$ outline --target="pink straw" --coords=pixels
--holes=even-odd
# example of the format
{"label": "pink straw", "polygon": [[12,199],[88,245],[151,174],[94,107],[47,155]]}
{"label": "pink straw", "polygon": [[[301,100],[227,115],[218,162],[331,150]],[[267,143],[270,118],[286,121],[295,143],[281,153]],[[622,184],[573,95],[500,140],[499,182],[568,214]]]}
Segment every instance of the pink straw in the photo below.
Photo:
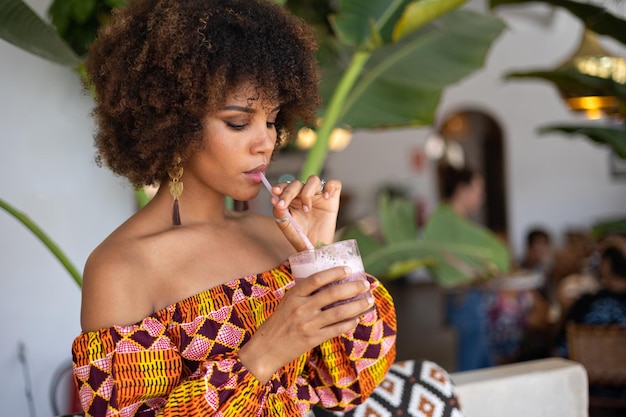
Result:
{"label": "pink straw", "polygon": [[[291,215],[288,209],[284,209],[285,216],[289,221],[297,233],[306,245],[307,249],[312,250],[314,249],[314,247],[308,238],[304,233],[300,227],[295,221]],[[271,191],[273,187],[271,185],[263,173],[260,173],[260,177],[264,185],[270,193],[272,195]]]}

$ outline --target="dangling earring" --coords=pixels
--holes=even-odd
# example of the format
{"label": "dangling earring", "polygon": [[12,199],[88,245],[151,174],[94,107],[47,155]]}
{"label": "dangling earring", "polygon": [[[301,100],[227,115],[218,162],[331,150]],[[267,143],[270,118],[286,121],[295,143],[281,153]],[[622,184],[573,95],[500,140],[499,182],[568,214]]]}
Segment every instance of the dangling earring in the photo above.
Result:
{"label": "dangling earring", "polygon": [[181,225],[181,222],[179,208],[179,199],[182,194],[183,190],[183,184],[180,180],[183,174],[183,167],[180,165],[181,161],[181,157],[176,157],[174,167],[167,172],[170,178],[169,185],[169,189],[170,193],[174,199],[174,202],[172,216],[173,225]]}

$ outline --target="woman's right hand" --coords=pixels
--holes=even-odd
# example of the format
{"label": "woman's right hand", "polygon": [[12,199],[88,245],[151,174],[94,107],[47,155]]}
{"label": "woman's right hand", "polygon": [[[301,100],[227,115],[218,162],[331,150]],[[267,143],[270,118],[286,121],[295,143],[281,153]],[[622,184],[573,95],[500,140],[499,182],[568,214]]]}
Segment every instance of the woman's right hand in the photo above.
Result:
{"label": "woman's right hand", "polygon": [[[277,309],[259,328],[253,336],[239,351],[240,360],[252,374],[263,383],[267,382],[278,369],[325,341],[353,330],[359,322],[358,316],[364,313],[374,305],[374,299],[370,289],[370,284],[366,279],[339,283],[325,287],[327,285],[348,277],[351,273],[348,267],[336,267],[316,273],[305,279],[300,280],[286,293]],[[367,296],[324,310],[323,308],[332,303],[348,299],[366,293]]]}

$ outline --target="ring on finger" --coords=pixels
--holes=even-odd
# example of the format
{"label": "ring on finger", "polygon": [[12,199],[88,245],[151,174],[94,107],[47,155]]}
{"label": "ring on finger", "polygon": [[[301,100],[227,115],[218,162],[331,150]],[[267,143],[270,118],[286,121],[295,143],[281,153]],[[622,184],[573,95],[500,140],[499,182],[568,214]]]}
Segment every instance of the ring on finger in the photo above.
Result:
{"label": "ring on finger", "polygon": [[316,194],[321,194],[323,193],[325,188],[326,182],[324,179],[321,179],[321,184],[319,189]]}
{"label": "ring on finger", "polygon": [[277,223],[283,223],[288,221],[288,218],[286,217],[282,217],[284,218],[274,218]]}

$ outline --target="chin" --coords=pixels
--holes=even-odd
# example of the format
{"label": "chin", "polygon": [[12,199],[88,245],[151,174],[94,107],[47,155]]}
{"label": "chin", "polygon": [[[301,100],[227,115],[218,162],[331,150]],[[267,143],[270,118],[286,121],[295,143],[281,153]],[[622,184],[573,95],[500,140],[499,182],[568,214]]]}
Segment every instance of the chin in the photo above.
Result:
{"label": "chin", "polygon": [[259,190],[256,191],[251,193],[242,193],[237,195],[233,195],[229,196],[234,200],[241,201],[249,201],[255,199],[259,194]]}

